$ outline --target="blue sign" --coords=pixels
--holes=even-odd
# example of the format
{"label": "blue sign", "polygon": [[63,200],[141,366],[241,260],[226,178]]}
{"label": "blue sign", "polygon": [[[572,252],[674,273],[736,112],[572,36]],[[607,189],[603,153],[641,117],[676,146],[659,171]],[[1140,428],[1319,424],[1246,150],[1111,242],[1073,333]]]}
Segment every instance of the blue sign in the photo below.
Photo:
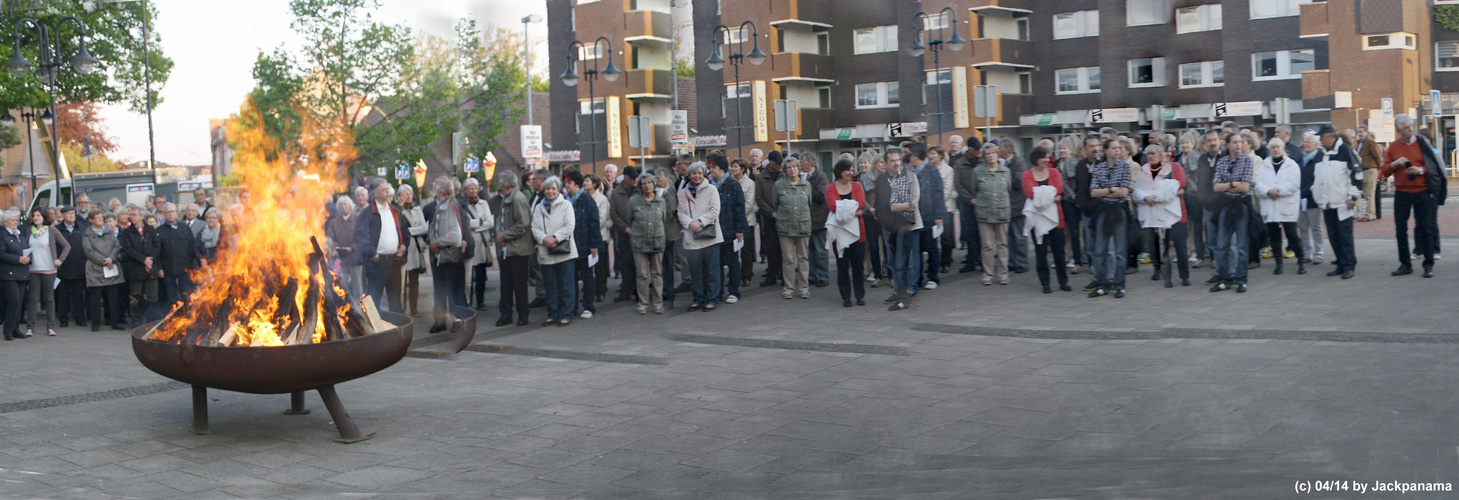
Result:
{"label": "blue sign", "polygon": [[1442,116],[1442,95],[1440,91],[1436,89],[1432,90],[1430,95],[1431,99],[1431,111],[1433,116]]}
{"label": "blue sign", "polygon": [[480,160],[473,156],[468,156],[465,163],[464,170],[465,172],[470,173],[479,172],[480,170],[481,164]]}
{"label": "blue sign", "polygon": [[401,180],[408,179],[411,174],[411,169],[409,165],[403,162],[398,164],[395,168],[395,175],[396,179]]}
{"label": "blue sign", "polygon": [[1383,98],[1381,102],[1382,102],[1382,108],[1383,114],[1388,115],[1394,115],[1393,100],[1390,98]]}

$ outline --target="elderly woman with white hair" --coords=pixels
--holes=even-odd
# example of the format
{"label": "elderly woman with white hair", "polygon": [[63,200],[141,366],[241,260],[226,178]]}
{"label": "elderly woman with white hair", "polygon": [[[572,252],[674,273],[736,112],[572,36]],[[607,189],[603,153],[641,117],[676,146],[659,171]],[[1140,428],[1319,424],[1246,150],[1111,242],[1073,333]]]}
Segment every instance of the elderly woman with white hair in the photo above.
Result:
{"label": "elderly woman with white hair", "polygon": [[562,193],[563,188],[560,178],[553,176],[544,180],[541,190],[543,200],[533,207],[531,228],[533,239],[537,244],[537,258],[542,270],[544,287],[546,292],[547,318],[541,326],[568,326],[572,321],[575,305],[575,269],[574,262],[578,257],[578,251],[573,241],[576,218],[573,207]]}
{"label": "elderly woman with white hair", "polygon": [[[327,245],[332,251],[334,271],[344,280],[343,286],[346,291],[357,297],[361,295],[363,287],[359,275],[355,271],[359,269],[357,263],[354,236],[358,212],[356,203],[350,196],[339,196],[335,203],[337,212],[325,222],[325,233]],[[240,233],[234,226],[229,232],[235,235]],[[232,225],[237,226],[240,221],[234,220]]]}
{"label": "elderly woman with white hair", "polygon": [[[1282,234],[1286,234],[1290,251],[1299,256],[1303,254],[1302,242],[1297,226],[1300,209],[1302,172],[1296,161],[1286,154],[1284,140],[1274,137],[1268,143],[1269,156],[1258,169],[1255,179],[1255,194],[1259,200],[1261,214],[1270,244],[1275,265],[1273,274],[1283,274],[1283,267]],[[1299,257],[1297,274],[1307,274],[1305,261]]]}
{"label": "elderly woman with white hair", "polygon": [[472,303],[477,310],[485,310],[484,300],[487,278],[487,268],[494,264],[493,255],[489,249],[490,231],[494,226],[494,219],[491,208],[483,195],[484,191],[479,181],[475,177],[466,179],[463,184],[464,204],[470,225],[472,244],[478,249],[469,260],[468,264],[471,277]]}
{"label": "elderly woman with white hair", "polygon": [[706,312],[716,310],[721,297],[719,245],[724,242],[722,230],[718,223],[721,204],[719,192],[715,185],[707,180],[708,173],[704,162],[694,162],[687,171],[688,183],[678,193],[677,218],[682,231],[682,238],[689,266],[693,298],[688,310],[695,311],[702,309]]}
{"label": "elderly woman with white hair", "polygon": [[430,330],[432,334],[456,326],[455,319],[450,310],[452,306],[466,307],[466,300],[464,290],[465,265],[474,249],[469,233],[470,227],[466,211],[461,205],[455,189],[454,178],[442,175],[434,180],[432,186],[435,199],[422,207],[422,213],[428,224],[427,235],[430,251],[429,259],[433,276],[434,322]]}
{"label": "elderly woman with white hair", "polygon": [[406,313],[412,316],[419,316],[418,301],[420,293],[419,284],[420,277],[426,270],[426,253],[427,245],[425,235],[429,228],[421,208],[415,201],[415,189],[409,184],[403,184],[397,189],[396,202],[407,226],[406,231],[408,236],[406,258],[402,269],[403,275],[402,300]]}
{"label": "elderly woman with white hair", "polygon": [[30,262],[28,238],[19,230],[21,213],[17,210],[11,209],[0,214],[0,225],[4,226],[0,234],[0,293],[4,299],[4,313],[3,336],[7,341],[19,338],[25,338],[18,328],[21,306],[21,285],[29,280],[29,266]]}

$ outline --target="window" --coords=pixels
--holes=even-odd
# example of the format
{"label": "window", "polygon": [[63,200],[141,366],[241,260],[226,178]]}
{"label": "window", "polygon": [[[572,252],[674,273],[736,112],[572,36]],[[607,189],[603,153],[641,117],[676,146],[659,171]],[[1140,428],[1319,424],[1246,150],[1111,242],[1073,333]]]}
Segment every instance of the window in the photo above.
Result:
{"label": "window", "polygon": [[1435,71],[1459,71],[1459,41],[1444,41],[1435,43],[1435,55],[1436,59],[1435,66]]}
{"label": "window", "polygon": [[728,45],[742,42],[748,40],[750,33],[748,28],[741,29],[739,28],[732,28],[724,31],[724,44]]}
{"label": "window", "polygon": [[1222,4],[1208,4],[1199,6],[1180,8],[1176,12],[1177,33],[1187,33],[1222,29]]}
{"label": "window", "polygon": [[1296,16],[1300,14],[1300,4],[1307,3],[1312,0],[1249,0],[1251,19],[1258,19],[1291,16]]}
{"label": "window", "polygon": [[1099,12],[1094,10],[1056,14],[1053,16],[1054,34],[1054,39],[1063,39],[1093,36],[1099,36]]}
{"label": "window", "polygon": [[1416,49],[1416,37],[1412,34],[1399,32],[1397,33],[1378,35],[1368,35],[1363,37],[1363,50],[1369,50],[1394,49],[1407,49],[1412,50]]}
{"label": "window", "polygon": [[601,57],[602,45],[596,44],[585,44],[579,48],[579,60],[593,60]]}
{"label": "window", "polygon": [[1306,50],[1297,50],[1254,53],[1252,57],[1253,61],[1253,81],[1301,78],[1301,72],[1316,69],[1314,51],[1309,49]]}
{"label": "window", "polygon": [[1179,66],[1180,88],[1216,87],[1224,85],[1224,61],[1208,61],[1183,64]]}
{"label": "window", "polygon": [[899,103],[899,82],[880,82],[878,83],[859,84],[855,86],[856,96],[856,105],[857,109],[868,108],[896,107]]}
{"label": "window", "polygon": [[1031,73],[1027,72],[1021,72],[1017,74],[1019,81],[1019,93],[1024,94],[1032,94],[1032,86]]}
{"label": "window", "polygon": [[816,38],[818,51],[817,53],[823,55],[830,55],[829,46],[829,32],[820,32],[816,34]]}
{"label": "window", "polygon": [[1166,0],[1127,0],[1126,4],[1127,26],[1155,25],[1168,23],[1170,10],[1166,6]]}
{"label": "window", "polygon": [[945,13],[941,13],[936,15],[930,15],[924,18],[924,29],[929,31],[948,28],[950,25],[950,17]]}
{"label": "window", "polygon": [[821,87],[817,87],[820,108],[831,108],[831,88],[826,86]]}
{"label": "window", "polygon": [[867,28],[858,28],[853,31],[854,54],[864,54],[897,51],[897,25],[892,25]]}
{"label": "window", "polygon": [[1129,87],[1134,88],[1164,86],[1166,82],[1164,58],[1148,58],[1144,59],[1133,59],[1129,61]]}
{"label": "window", "polygon": [[1056,70],[1056,94],[1070,94],[1093,93],[1100,92],[1100,67],[1084,67]]}
{"label": "window", "polygon": [[726,91],[725,95],[727,99],[733,99],[741,97],[751,97],[752,92],[750,83],[741,83],[737,90],[734,84],[726,85]]}
{"label": "window", "polygon": [[[601,114],[605,112],[605,100],[591,100],[592,107],[591,114]],[[580,114],[590,114],[589,107],[589,100],[580,100]]]}
{"label": "window", "polygon": [[947,84],[951,83],[951,69],[943,69],[939,71],[926,71],[926,85],[932,85]]}

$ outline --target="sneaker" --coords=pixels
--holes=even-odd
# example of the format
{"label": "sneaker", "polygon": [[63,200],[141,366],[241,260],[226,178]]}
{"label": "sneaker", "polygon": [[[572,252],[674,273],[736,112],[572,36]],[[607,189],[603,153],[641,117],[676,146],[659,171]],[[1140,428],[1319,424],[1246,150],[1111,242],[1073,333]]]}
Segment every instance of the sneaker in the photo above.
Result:
{"label": "sneaker", "polygon": [[653,312],[655,313],[653,314],[664,314],[665,310],[664,306],[659,306],[654,308]]}
{"label": "sneaker", "polygon": [[992,279],[987,277],[985,277],[981,279],[981,281],[982,285],[986,286],[990,286],[992,283]]}
{"label": "sneaker", "polygon": [[1093,290],[1088,294],[1088,298],[1096,298],[1103,295],[1107,294],[1106,290],[1102,288],[1097,288]]}
{"label": "sneaker", "polygon": [[1219,276],[1214,276],[1214,275],[1203,283],[1206,286],[1215,286],[1221,283]]}
{"label": "sneaker", "polygon": [[1010,281],[1006,278],[1003,278],[999,280],[999,284],[1002,285],[1009,285]]}
{"label": "sneaker", "polygon": [[869,286],[872,288],[878,288],[884,285],[883,280],[879,279],[875,279],[870,283],[873,283]]}
{"label": "sneaker", "polygon": [[736,304],[739,300],[738,296],[732,295],[728,295],[724,301],[727,304]]}
{"label": "sneaker", "polygon": [[906,309],[909,307],[905,303],[901,301],[897,301],[889,306],[888,311],[897,311]]}
{"label": "sneaker", "polygon": [[1224,282],[1219,282],[1213,286],[1208,290],[1211,292],[1216,292],[1223,291],[1229,289],[1229,286]]}
{"label": "sneaker", "polygon": [[788,290],[786,290],[782,292],[782,298],[785,299],[792,299],[793,297],[793,292]]}
{"label": "sneaker", "polygon": [[1274,257],[1271,247],[1263,247],[1260,253],[1260,257],[1264,259],[1270,259]]}
{"label": "sneaker", "polygon": [[48,329],[48,336],[52,336],[53,337],[57,335],[54,329]]}
{"label": "sneaker", "polygon": [[877,279],[873,276],[867,276],[865,280],[868,283],[872,283],[877,281]]}
{"label": "sneaker", "polygon": [[1247,286],[1245,283],[1241,283],[1236,286],[1236,292],[1239,293],[1245,293],[1247,290]]}
{"label": "sneaker", "polygon": [[938,285],[938,283],[934,281],[928,281],[923,288],[927,290],[933,290],[937,289]]}
{"label": "sneaker", "polygon": [[1433,255],[1433,259],[1437,261],[1437,260],[1441,260],[1441,254],[1437,252],[1436,251]]}
{"label": "sneaker", "polygon": [[1078,265],[1072,262],[1067,262],[1065,268],[1066,266],[1066,269],[1071,271],[1077,269]]}
{"label": "sneaker", "polygon": [[1140,253],[1137,258],[1137,261],[1141,264],[1151,264],[1152,262],[1151,258],[1149,253]]}
{"label": "sneaker", "polygon": [[1081,289],[1085,291],[1093,291],[1099,288],[1098,286],[1098,282],[1093,281]]}
{"label": "sneaker", "polygon": [[589,310],[585,310],[581,313],[580,318],[583,319],[589,319],[593,317],[593,312]]}
{"label": "sneaker", "polygon": [[900,295],[896,294],[891,295],[891,296],[884,300],[884,304],[890,305],[895,304],[901,301]]}
{"label": "sneaker", "polygon": [[638,306],[636,309],[636,313],[640,315],[645,315],[648,311],[648,307],[644,306]]}
{"label": "sneaker", "polygon": [[799,297],[802,299],[809,299],[810,297],[810,292],[808,291],[802,291],[804,292],[800,292]]}
{"label": "sneaker", "polygon": [[1295,252],[1288,250],[1285,254],[1285,258],[1290,259],[1294,258],[1295,256]]}
{"label": "sneaker", "polygon": [[1118,299],[1126,297],[1125,296],[1125,292],[1123,289],[1115,290],[1114,297]]}

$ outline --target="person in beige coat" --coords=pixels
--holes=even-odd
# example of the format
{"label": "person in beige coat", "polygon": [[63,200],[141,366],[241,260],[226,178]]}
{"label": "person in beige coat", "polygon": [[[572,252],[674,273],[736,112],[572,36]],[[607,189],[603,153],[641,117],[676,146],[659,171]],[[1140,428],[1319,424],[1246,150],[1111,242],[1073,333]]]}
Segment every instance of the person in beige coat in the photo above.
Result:
{"label": "person in beige coat", "polygon": [[573,207],[563,196],[561,180],[554,176],[545,180],[542,185],[543,199],[532,210],[531,228],[533,240],[538,243],[537,258],[543,274],[548,316],[542,326],[565,326],[571,323],[576,303],[575,296],[575,259],[579,258],[576,246],[571,240],[575,230],[576,217]]}
{"label": "person in beige coat", "polygon": [[707,180],[707,170],[704,162],[695,162],[689,168],[687,174],[688,181],[678,193],[677,217],[682,229],[682,240],[689,266],[693,297],[689,311],[705,310],[711,311],[717,308],[720,298],[720,266],[719,245],[724,242],[723,235],[718,223],[721,206],[719,192],[715,185]]}

